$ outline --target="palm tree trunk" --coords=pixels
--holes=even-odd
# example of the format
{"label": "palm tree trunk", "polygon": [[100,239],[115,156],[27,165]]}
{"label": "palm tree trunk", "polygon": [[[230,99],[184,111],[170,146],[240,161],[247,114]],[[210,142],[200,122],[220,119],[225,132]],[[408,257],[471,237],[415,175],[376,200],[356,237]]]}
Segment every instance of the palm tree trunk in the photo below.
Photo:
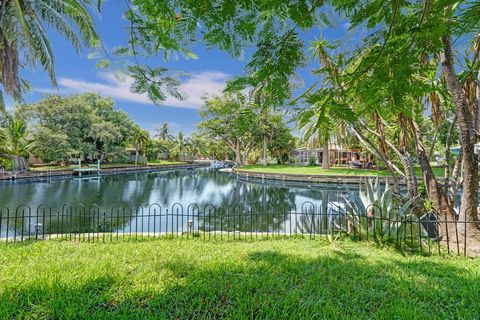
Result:
{"label": "palm tree trunk", "polygon": [[404,156],[404,161],[402,161],[402,165],[405,161],[406,166],[404,165],[405,174],[407,185],[407,193],[410,199],[411,198],[416,197],[418,194],[418,183],[416,174],[414,170],[410,155],[409,154],[407,150],[403,150]]}
{"label": "palm tree trunk", "polygon": [[418,185],[415,172],[412,165],[411,160],[406,149],[403,153],[397,148],[392,143],[379,133],[371,129],[364,125],[365,129],[372,134],[383,141],[384,148],[378,148],[382,152],[386,151],[387,146],[396,153],[404,169],[404,173],[401,174],[405,178],[407,185],[407,190],[409,198],[415,197],[418,193]]}
{"label": "palm tree trunk", "polygon": [[461,207],[460,216],[465,219],[478,220],[477,212],[478,190],[478,157],[475,153],[475,141],[476,134],[472,118],[466,102],[466,98],[458,81],[457,75],[454,68],[454,56],[450,36],[447,35],[442,38],[443,48],[441,63],[446,80],[452,96],[452,99],[456,109],[457,119],[460,131],[460,142],[463,154],[463,191],[461,201]]}
{"label": "palm tree trunk", "polygon": [[440,126],[436,126],[435,128],[434,135],[432,140],[430,149],[428,153],[428,159],[431,160],[433,156],[435,145],[437,141],[440,128],[438,127]]}
{"label": "palm tree trunk", "polygon": [[444,158],[445,164],[444,163],[445,168],[444,175],[445,180],[444,184],[445,184],[444,188],[447,190],[450,184],[450,163],[451,151],[450,151],[452,140],[452,136],[456,125],[457,119],[457,117],[455,116],[449,127],[449,128],[446,139],[445,150],[445,154]]}
{"label": "palm tree trunk", "polygon": [[398,177],[394,174],[396,173],[405,178],[405,174],[393,163],[389,160],[387,158],[375,144],[367,137],[362,133],[361,128],[357,128],[354,126],[352,126],[352,130],[358,138],[372,153],[377,155],[382,161],[386,166],[390,173],[391,179],[392,177],[393,187],[395,193],[399,193],[399,184]]}
{"label": "palm tree trunk", "polygon": [[479,129],[480,117],[480,71],[479,69],[477,73],[476,86],[476,96],[474,116],[474,125],[475,129],[478,133]]}
{"label": "palm tree trunk", "polygon": [[437,213],[441,215],[442,219],[446,213],[449,217],[453,217],[454,213],[453,208],[446,195],[443,188],[438,182],[430,165],[422,136],[418,124],[413,119],[411,123],[414,135],[415,146],[417,153],[419,162],[422,170],[424,182],[427,190],[427,196],[432,203]]}
{"label": "palm tree trunk", "polygon": [[135,152],[136,150],[135,159],[135,166],[137,166],[138,162],[138,154],[139,156],[138,148],[136,148]]}
{"label": "palm tree trunk", "polygon": [[265,167],[267,164],[267,138],[265,134],[263,136],[263,148],[262,152],[263,154],[262,159],[262,163]]}
{"label": "palm tree trunk", "polygon": [[329,149],[329,144],[328,139],[327,139],[324,145],[323,149],[322,164],[322,168],[325,169],[330,169]]}

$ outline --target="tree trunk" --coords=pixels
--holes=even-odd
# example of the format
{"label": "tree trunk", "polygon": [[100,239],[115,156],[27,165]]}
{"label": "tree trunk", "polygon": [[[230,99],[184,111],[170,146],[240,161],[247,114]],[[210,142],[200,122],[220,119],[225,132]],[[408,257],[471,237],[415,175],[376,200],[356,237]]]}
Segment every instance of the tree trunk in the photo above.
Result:
{"label": "tree trunk", "polygon": [[477,73],[476,86],[476,95],[474,111],[474,127],[477,133],[477,138],[478,136],[479,127],[480,119],[480,71],[479,69]]}
{"label": "tree trunk", "polygon": [[137,166],[138,160],[138,154],[139,156],[138,148],[136,148],[135,152],[136,150],[135,159],[135,166]]}
{"label": "tree trunk", "polygon": [[329,144],[328,139],[327,139],[323,148],[322,157],[322,168],[325,169],[330,169],[330,165],[329,150]]}
{"label": "tree trunk", "polygon": [[384,146],[381,150],[379,147],[379,151],[381,152],[386,149],[387,146],[396,154],[400,161],[404,169],[404,174],[402,174],[406,180],[407,186],[407,190],[409,198],[415,197],[418,193],[418,186],[415,172],[411,163],[411,161],[407,151],[405,150],[403,154],[399,149],[395,147],[392,143],[379,133],[371,129],[364,125],[367,131],[374,135],[381,140]]}
{"label": "tree trunk", "polygon": [[408,174],[406,171],[407,191],[409,198],[417,197],[418,193],[418,183],[416,174],[414,170],[410,155],[409,155],[408,151],[404,150],[405,157],[405,161],[408,169]]}
{"label": "tree trunk", "polygon": [[428,158],[430,162],[432,158],[433,157],[435,145],[437,141],[439,132],[439,128],[437,125],[435,128],[434,135],[432,140],[430,149],[428,153]]}
{"label": "tree trunk", "polygon": [[454,69],[454,55],[449,35],[442,37],[444,48],[442,55],[442,66],[448,86],[452,96],[452,99],[456,109],[457,119],[460,131],[460,142],[463,154],[463,190],[461,202],[461,208],[460,215],[462,219],[478,220],[477,212],[478,188],[478,157],[475,153],[475,140],[476,134],[474,124],[466,102],[466,98],[458,81],[457,75]]}
{"label": "tree trunk", "polygon": [[361,130],[352,125],[352,130],[358,138],[366,147],[380,158],[384,163],[387,167],[390,173],[393,182],[393,186],[394,192],[399,193],[399,186],[398,179],[394,172],[396,172],[402,176],[405,177],[405,176],[397,166],[387,159],[385,155],[381,152],[377,146],[361,132]]}
{"label": "tree trunk", "polygon": [[454,165],[452,173],[452,176],[449,182],[450,193],[453,201],[454,198],[461,184],[463,183],[460,178],[461,174],[461,170],[463,159],[463,154],[460,150],[460,152]]}
{"label": "tree trunk", "polygon": [[430,165],[428,157],[419,127],[416,121],[412,120],[411,123],[414,134],[415,146],[418,158],[422,171],[428,198],[432,203],[434,208],[438,214],[441,214],[442,219],[447,214],[451,219],[454,215],[453,208],[446,195],[442,187],[437,180]]}
{"label": "tree trunk", "polygon": [[444,189],[448,189],[450,182],[450,162],[451,150],[450,152],[452,136],[456,125],[457,118],[456,115],[450,125],[447,135],[445,149],[445,158],[444,156],[445,165],[444,163],[445,169],[444,174],[445,180],[445,184]]}
{"label": "tree trunk", "polygon": [[235,151],[236,159],[235,161],[237,166],[241,166],[242,164],[242,158],[240,148],[240,142],[238,139],[235,143]]}
{"label": "tree trunk", "polygon": [[262,163],[265,167],[267,164],[267,138],[265,134],[263,136],[262,160]]}

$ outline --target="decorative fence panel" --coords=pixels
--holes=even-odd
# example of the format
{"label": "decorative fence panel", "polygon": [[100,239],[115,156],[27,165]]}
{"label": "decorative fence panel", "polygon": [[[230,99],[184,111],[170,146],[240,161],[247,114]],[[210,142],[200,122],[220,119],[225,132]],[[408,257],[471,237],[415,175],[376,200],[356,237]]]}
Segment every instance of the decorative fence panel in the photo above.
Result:
{"label": "decorative fence panel", "polygon": [[178,203],[167,207],[156,204],[135,207],[115,206],[108,208],[101,208],[95,205],[87,206],[81,203],[71,204],[67,203],[59,207],[54,207],[44,204],[34,207],[24,205],[14,208],[0,207],[0,240],[4,242],[12,242],[58,238],[76,241],[94,241],[135,240],[160,237],[177,237],[211,239],[234,239],[245,240],[262,238],[298,236],[314,239],[322,238],[332,241],[347,236],[360,240],[373,241],[380,243],[389,243],[404,251],[426,253],[454,253],[460,255],[469,255],[470,238],[477,222],[442,219],[432,212],[419,217],[396,208],[384,213],[380,207],[370,207],[361,212],[350,212],[345,205],[334,202],[317,203],[305,202],[299,206],[291,205],[277,205],[269,203],[240,203],[223,207],[217,207],[210,204],[191,204],[187,206]]}

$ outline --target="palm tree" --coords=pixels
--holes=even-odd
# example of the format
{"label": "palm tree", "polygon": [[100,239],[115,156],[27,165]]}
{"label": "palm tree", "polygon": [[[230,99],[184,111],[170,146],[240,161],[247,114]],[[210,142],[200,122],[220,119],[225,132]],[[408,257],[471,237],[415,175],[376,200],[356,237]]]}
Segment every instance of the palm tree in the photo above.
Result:
{"label": "palm tree", "polygon": [[132,138],[132,142],[133,142],[136,154],[135,155],[135,166],[137,166],[138,162],[139,150],[143,149],[148,143],[150,138],[149,135],[148,131],[140,129],[141,128],[137,127],[134,133]]}
{"label": "palm tree", "polygon": [[[306,110],[301,113],[298,118],[298,125],[303,132],[303,136],[310,146],[314,144],[318,144],[323,147],[322,162],[322,168],[326,169],[330,169],[330,158],[329,154],[330,142],[338,142],[340,138],[345,136],[347,129],[346,122],[354,118],[352,110],[347,106],[337,103],[325,96],[326,99],[322,99]],[[310,57],[313,61],[318,60],[322,69],[321,71],[315,69],[314,73],[325,72],[329,75],[328,81],[337,81],[338,77],[339,69],[328,53],[327,50],[332,48],[326,40],[316,39],[310,43],[309,51],[311,52]],[[321,96],[321,91],[316,95]],[[338,86],[338,83],[333,83]]]}
{"label": "palm tree", "polygon": [[198,133],[193,133],[188,139],[188,143],[190,147],[190,151],[191,151],[194,158],[203,153],[203,152],[205,148],[205,142],[203,139]]}
{"label": "palm tree", "polygon": [[354,117],[353,113],[348,107],[331,103],[316,103],[315,105],[301,112],[297,119],[297,124],[302,132],[304,140],[306,140],[309,147],[322,146],[323,148],[322,161],[322,169],[330,169],[330,161],[329,152],[330,144],[334,143],[338,144],[345,137],[348,130],[346,123],[352,118]]}
{"label": "palm tree", "polygon": [[19,99],[26,84],[19,78],[19,68],[23,66],[21,59],[31,64],[39,63],[48,74],[53,85],[56,85],[54,66],[54,59],[51,45],[45,27],[52,28],[70,41],[78,52],[83,45],[90,46],[96,45],[99,39],[93,19],[89,12],[89,7],[96,3],[100,9],[101,0],[33,0],[5,0],[0,2],[0,62],[1,76],[0,81],[7,93],[15,98]]}
{"label": "palm tree", "polygon": [[25,121],[10,115],[8,115],[6,124],[5,129],[5,134],[7,142],[7,151],[10,155],[17,156],[24,156],[28,154],[28,145],[29,143],[27,137],[27,125]]}
{"label": "palm tree", "polygon": [[162,140],[171,142],[173,140],[173,136],[171,135],[171,131],[169,127],[168,123],[164,122],[160,127],[156,129],[156,133],[155,137],[159,138]]}
{"label": "palm tree", "polygon": [[190,149],[190,145],[188,139],[185,138],[183,132],[179,131],[177,138],[173,141],[174,145],[172,150],[171,151],[173,156],[178,160],[179,160],[181,156],[185,155],[186,152]]}

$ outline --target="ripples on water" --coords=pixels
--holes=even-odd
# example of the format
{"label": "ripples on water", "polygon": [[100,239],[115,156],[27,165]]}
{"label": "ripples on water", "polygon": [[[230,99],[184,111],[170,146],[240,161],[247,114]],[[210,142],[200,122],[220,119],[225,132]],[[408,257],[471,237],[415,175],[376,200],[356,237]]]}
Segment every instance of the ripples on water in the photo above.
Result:
{"label": "ripples on water", "polygon": [[[347,188],[351,190],[359,189],[357,185],[323,184],[310,185],[303,183],[285,183],[281,181],[248,181],[240,180],[230,173],[223,173],[213,169],[204,168],[200,169],[120,175],[109,175],[98,177],[60,179],[40,182],[17,181],[0,184],[0,193],[1,235],[5,238],[7,229],[12,233],[20,232],[10,229],[23,228],[21,233],[31,234],[35,224],[42,223],[42,233],[61,233],[62,228],[73,228],[73,232],[96,232],[100,231],[127,232],[174,232],[187,230],[188,219],[195,229],[218,229],[220,225],[225,230],[234,232],[247,230],[260,232],[275,230],[290,233],[298,229],[299,221],[307,218],[291,212],[311,211],[312,204],[317,208],[327,205],[341,207],[348,197]],[[267,203],[270,209],[259,210],[247,217],[250,205],[258,207]],[[234,212],[235,217],[218,217],[221,210]],[[12,218],[15,214],[15,209],[22,205],[27,205],[31,211],[22,206],[23,213],[16,213],[17,218]],[[179,214],[175,218],[157,215],[167,209],[170,215]],[[155,211],[147,210],[151,204],[156,204]],[[29,218],[38,212],[41,217]],[[90,209],[95,204],[99,209]],[[217,210],[214,215],[211,210]],[[202,212],[203,208],[210,208]]]}

